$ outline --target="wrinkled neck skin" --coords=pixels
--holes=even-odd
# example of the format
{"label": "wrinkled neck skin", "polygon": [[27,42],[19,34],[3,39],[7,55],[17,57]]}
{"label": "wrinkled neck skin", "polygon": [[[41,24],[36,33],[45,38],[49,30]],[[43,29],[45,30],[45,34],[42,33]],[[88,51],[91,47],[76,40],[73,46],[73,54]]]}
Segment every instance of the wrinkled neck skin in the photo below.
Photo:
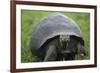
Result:
{"label": "wrinkled neck skin", "polygon": [[[70,45],[69,44],[71,40],[70,40],[70,35],[60,35],[60,37],[59,37],[59,44],[60,44],[60,54],[61,56],[60,56],[60,60],[64,61],[63,60],[73,60],[75,55],[74,51],[72,55],[72,49],[73,47],[72,48],[71,47],[69,47]],[[72,46],[72,45],[71,46]]]}
{"label": "wrinkled neck skin", "polygon": [[60,40],[60,45],[64,51],[65,48],[66,50],[66,46],[67,47],[70,40],[70,36],[68,35],[60,35],[59,42]]}

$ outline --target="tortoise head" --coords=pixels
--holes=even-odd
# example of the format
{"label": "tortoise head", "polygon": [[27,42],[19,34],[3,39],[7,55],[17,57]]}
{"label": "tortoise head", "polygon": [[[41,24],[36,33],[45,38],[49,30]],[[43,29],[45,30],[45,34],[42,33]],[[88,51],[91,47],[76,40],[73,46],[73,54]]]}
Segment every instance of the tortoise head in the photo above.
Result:
{"label": "tortoise head", "polygon": [[78,59],[76,60],[83,59],[84,59],[86,54],[85,51],[86,53],[86,51],[83,45],[81,45],[81,44],[78,39],[79,38],[74,37],[76,36],[65,35],[61,35],[60,38],[61,52],[62,58],[60,59],[65,60],[71,60]]}

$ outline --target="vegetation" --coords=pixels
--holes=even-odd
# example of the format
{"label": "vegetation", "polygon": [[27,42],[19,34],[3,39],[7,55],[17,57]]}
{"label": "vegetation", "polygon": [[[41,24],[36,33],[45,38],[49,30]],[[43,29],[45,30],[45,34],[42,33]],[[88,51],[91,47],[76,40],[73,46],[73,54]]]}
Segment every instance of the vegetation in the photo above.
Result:
{"label": "vegetation", "polygon": [[[25,63],[28,62],[34,62],[36,60],[36,56],[32,55],[30,48],[30,41],[31,33],[36,26],[42,18],[54,12],[55,11],[43,11],[29,10],[21,10],[21,62]],[[83,34],[85,41],[85,46],[87,49],[87,55],[86,59],[89,59],[90,57],[90,14],[88,13],[71,12],[59,12],[67,16],[75,21],[79,26]]]}

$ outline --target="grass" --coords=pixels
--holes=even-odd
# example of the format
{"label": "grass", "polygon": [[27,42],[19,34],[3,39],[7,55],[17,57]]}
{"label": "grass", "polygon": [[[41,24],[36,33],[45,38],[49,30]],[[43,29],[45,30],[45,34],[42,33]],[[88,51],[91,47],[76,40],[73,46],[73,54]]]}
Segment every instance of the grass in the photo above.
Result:
{"label": "grass", "polygon": [[[44,17],[54,12],[55,11],[38,11],[34,10],[36,11],[32,10],[21,10],[21,61],[22,63],[33,62],[36,60],[36,56],[34,55],[32,55],[30,48],[30,41],[31,33],[35,28],[40,20]],[[86,59],[89,59],[90,57],[90,14],[88,13],[83,13],[75,12],[77,13],[73,12],[59,12],[67,16],[72,19],[77,23],[81,30],[83,34],[85,42],[85,47],[87,48],[86,51],[87,49],[87,54]]]}

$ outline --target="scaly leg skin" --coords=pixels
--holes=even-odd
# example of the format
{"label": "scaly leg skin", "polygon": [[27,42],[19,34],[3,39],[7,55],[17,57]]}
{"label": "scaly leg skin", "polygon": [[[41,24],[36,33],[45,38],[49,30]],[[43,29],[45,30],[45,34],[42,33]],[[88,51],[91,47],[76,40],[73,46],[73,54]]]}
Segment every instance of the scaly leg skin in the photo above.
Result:
{"label": "scaly leg skin", "polygon": [[46,55],[44,59],[44,61],[55,61],[57,56],[56,48],[55,45],[49,45],[49,47],[46,53]]}

